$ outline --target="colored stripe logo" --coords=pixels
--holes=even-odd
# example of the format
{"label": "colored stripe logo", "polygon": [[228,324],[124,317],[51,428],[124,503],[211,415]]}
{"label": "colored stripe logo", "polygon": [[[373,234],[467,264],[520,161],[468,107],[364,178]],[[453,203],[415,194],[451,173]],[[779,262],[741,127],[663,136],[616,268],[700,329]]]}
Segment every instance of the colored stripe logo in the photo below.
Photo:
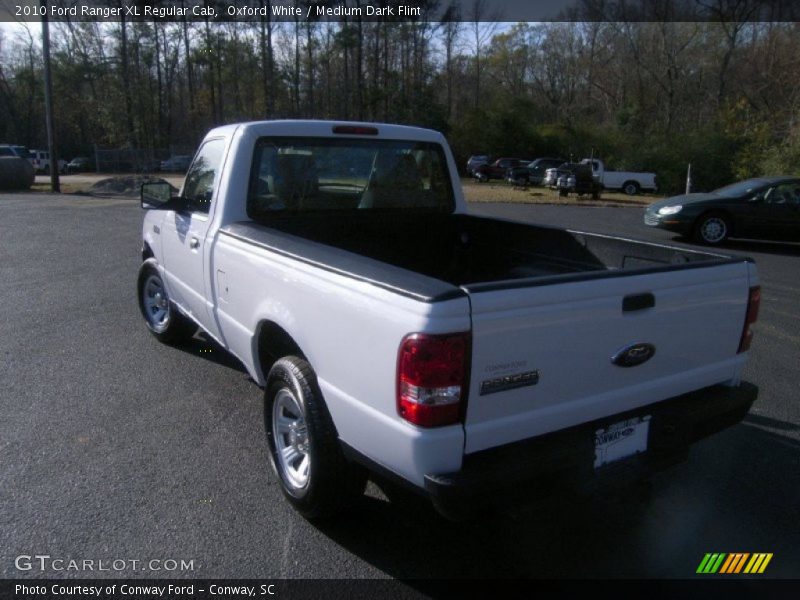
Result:
{"label": "colored stripe logo", "polygon": [[706,553],[695,573],[702,574],[762,574],[773,557],[773,553]]}

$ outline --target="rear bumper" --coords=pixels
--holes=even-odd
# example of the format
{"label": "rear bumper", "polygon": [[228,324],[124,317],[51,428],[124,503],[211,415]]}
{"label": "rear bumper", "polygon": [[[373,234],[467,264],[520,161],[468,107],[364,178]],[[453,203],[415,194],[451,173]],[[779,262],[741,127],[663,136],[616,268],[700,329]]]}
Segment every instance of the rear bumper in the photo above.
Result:
{"label": "rear bumper", "polygon": [[[555,485],[567,485],[574,488],[594,488],[624,476],[648,474],[685,460],[690,444],[740,422],[748,412],[757,396],[758,388],[747,382],[735,387],[717,385],[606,418],[542,436],[465,456],[461,470],[450,473],[425,475],[425,488],[438,511],[447,517],[457,519],[477,505],[514,503],[518,496],[531,499],[531,487],[537,495]],[[651,416],[646,452],[595,469],[594,433],[600,428],[625,419],[645,415]]]}

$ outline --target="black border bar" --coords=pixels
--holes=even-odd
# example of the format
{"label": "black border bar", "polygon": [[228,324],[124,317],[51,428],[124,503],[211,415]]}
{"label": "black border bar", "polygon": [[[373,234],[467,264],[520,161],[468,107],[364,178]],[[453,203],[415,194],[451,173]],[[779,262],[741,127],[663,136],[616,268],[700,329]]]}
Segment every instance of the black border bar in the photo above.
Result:
{"label": "black border bar", "polygon": [[40,22],[42,7],[47,6],[47,18],[52,22],[67,21],[154,21],[173,22],[185,20],[197,22],[254,21],[268,19],[274,22],[337,22],[414,21],[437,22],[457,21],[466,22],[550,22],[567,21],[596,22],[646,22],[659,21],[690,22],[713,21],[740,22],[788,22],[800,20],[800,3],[795,0],[437,0],[229,0],[0,0],[0,21],[7,22],[19,21]]}
{"label": "black border bar", "polygon": [[[599,597],[607,595],[654,600],[679,598],[683,600],[724,598],[728,600],[747,599],[766,600],[796,598],[800,592],[800,580],[773,580],[744,576],[698,576],[692,579],[670,580],[621,580],[615,579],[593,580],[504,579],[500,580],[441,579],[421,580],[363,579],[196,579],[192,580],[140,579],[54,579],[0,580],[0,598],[18,600],[73,600],[81,598],[102,598],[106,600],[155,600],[159,598],[174,600],[235,600],[247,598],[309,600],[345,598],[355,600],[437,598],[477,598],[530,599],[545,594],[547,598]],[[165,591],[161,595],[154,593],[122,593],[123,585],[132,588],[157,588]],[[250,597],[246,592],[232,593],[235,588],[253,588],[256,594]],[[44,593],[29,592],[33,588],[44,589]]]}

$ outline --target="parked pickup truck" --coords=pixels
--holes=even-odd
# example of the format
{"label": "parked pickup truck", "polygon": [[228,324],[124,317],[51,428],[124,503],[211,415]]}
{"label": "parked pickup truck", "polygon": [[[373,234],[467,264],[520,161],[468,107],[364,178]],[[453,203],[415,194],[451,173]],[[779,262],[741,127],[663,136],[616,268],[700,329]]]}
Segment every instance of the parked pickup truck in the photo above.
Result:
{"label": "parked pickup truck", "polygon": [[[657,192],[656,176],[654,173],[615,171],[606,170],[603,162],[597,159],[584,159],[578,164],[591,165],[592,174],[596,181],[600,183],[604,189],[613,190],[620,190],[629,195],[636,195],[642,191]],[[560,175],[559,171],[562,167],[547,169],[543,183],[547,187],[555,187]]]}
{"label": "parked pickup truck", "polygon": [[657,192],[656,176],[654,173],[618,171],[607,170],[602,160],[594,159],[584,159],[580,162],[591,166],[593,175],[597,181],[601,183],[605,189],[614,190],[618,189],[629,195],[636,195],[642,191]]}
{"label": "parked pickup truck", "polygon": [[529,185],[542,185],[547,169],[560,166],[565,163],[564,159],[543,157],[535,159],[529,163],[509,168],[506,174],[506,179],[509,183],[520,186]]}
{"label": "parked pickup truck", "polygon": [[160,342],[177,342],[200,328],[239,359],[264,393],[266,438],[271,462],[285,497],[308,518],[334,514],[360,497],[370,470],[426,494],[446,517],[459,518],[475,505],[500,503],[533,485],[532,499],[554,478],[575,482],[613,481],[618,471],[649,471],[683,459],[690,443],[741,420],[756,397],[757,388],[741,380],[760,300],[756,269],[750,260],[615,237],[475,216],[468,213],[453,156],[440,132],[394,125],[305,121],[276,121],[230,125],[211,130],[196,153],[177,198],[166,183],[143,184],[144,226],[137,296],[146,326]]}

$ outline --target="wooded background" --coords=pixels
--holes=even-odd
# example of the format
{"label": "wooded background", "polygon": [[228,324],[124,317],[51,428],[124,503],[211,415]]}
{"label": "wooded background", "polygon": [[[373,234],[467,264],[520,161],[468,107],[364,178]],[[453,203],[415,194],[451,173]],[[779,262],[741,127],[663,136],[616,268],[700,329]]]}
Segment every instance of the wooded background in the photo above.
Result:
{"label": "wooded background", "polygon": [[[696,189],[707,189],[752,175],[800,173],[800,23],[735,20],[746,0],[716,0],[720,6],[734,6],[729,22],[582,22],[580,12],[571,15],[574,23],[494,23],[488,1],[453,3],[439,22],[306,21],[192,22],[51,23],[52,68],[57,139],[61,157],[90,156],[94,146],[147,148],[157,155],[176,145],[193,149],[208,129],[217,124],[268,118],[320,118],[395,122],[432,127],[446,133],[461,167],[469,154],[480,152],[501,156],[582,158],[592,152],[615,168],[656,171],[662,191],[682,190],[687,164],[691,161]],[[46,148],[40,27],[33,23],[27,32],[0,35],[0,142]]]}

